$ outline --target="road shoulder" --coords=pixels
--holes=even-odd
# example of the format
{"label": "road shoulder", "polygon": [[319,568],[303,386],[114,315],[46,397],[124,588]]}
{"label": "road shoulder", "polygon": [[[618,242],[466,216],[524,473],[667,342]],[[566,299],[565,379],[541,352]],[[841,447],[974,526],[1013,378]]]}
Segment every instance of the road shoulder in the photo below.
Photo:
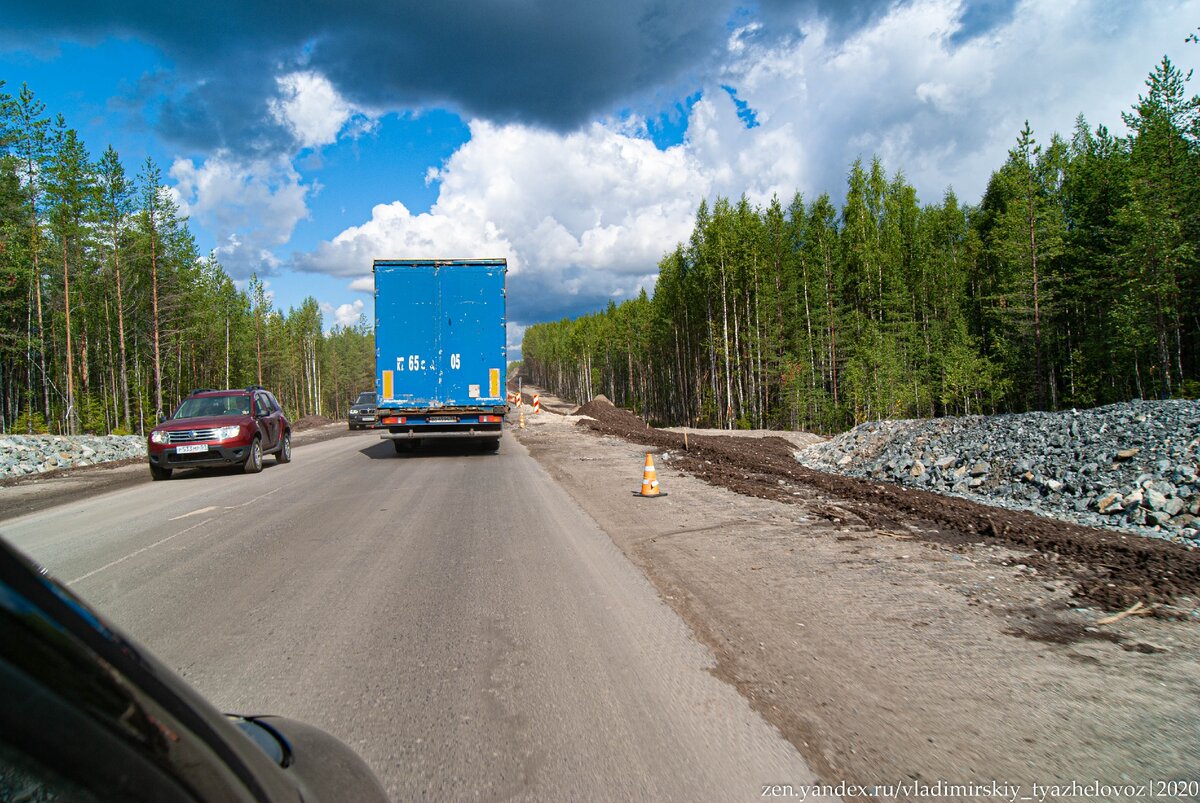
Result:
{"label": "road shoulder", "polygon": [[657,474],[669,496],[651,500],[636,498],[646,448],[583,430],[569,417],[542,412],[516,433],[521,442],[657,587],[663,598],[717,655],[715,674],[733,685],[794,744],[824,779],[871,785],[920,780],[966,782],[998,779],[1027,784],[1148,777],[1189,779],[1200,764],[1200,748],[1193,736],[1200,726],[1200,637],[1197,624],[1129,617],[1112,624],[1098,624],[1103,612],[1077,607],[1068,582],[1038,573],[1010,546],[921,540],[911,524],[883,530],[861,521],[834,496],[814,489],[793,504],[750,497],[708,484],[659,460]]}

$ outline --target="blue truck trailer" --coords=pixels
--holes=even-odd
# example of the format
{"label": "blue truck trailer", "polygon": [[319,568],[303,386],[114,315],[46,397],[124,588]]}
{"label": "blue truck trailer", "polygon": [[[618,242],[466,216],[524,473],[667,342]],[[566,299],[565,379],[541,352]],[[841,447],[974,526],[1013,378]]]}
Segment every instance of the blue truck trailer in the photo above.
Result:
{"label": "blue truck trailer", "polygon": [[506,304],[505,289],[506,259],[391,259],[374,261],[377,424],[382,438],[392,440],[397,453],[434,439],[475,439],[484,449],[497,449],[507,408],[504,384],[506,364]]}

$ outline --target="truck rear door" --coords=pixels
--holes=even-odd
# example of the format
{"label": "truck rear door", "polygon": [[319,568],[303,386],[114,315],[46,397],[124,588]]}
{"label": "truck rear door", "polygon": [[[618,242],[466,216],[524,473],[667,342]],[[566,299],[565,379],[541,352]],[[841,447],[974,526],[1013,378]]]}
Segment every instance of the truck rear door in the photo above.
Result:
{"label": "truck rear door", "polygon": [[421,407],[440,406],[438,338],[441,313],[437,267],[431,263],[381,267],[376,268],[376,338],[377,362],[380,373],[380,402],[393,400],[397,407]]}
{"label": "truck rear door", "polygon": [[504,264],[484,264],[462,265],[448,264],[439,267],[440,306],[439,369],[441,398],[447,406],[487,406],[503,404],[503,383],[505,346]]}

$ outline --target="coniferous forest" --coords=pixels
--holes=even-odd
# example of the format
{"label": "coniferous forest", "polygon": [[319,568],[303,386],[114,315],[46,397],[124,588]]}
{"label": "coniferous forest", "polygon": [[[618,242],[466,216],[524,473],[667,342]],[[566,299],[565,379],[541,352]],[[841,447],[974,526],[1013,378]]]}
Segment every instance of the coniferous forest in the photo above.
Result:
{"label": "coniferous forest", "polygon": [[26,85],[12,96],[0,81],[0,432],[27,433],[144,432],[196,387],[270,386],[293,418],[311,414],[343,415],[357,391],[373,388],[374,358],[373,335],[365,322],[324,332],[319,304],[311,297],[286,313],[273,309],[263,283],[256,276],[240,291],[213,255],[203,256],[153,160],[128,170],[111,146],[96,158],[60,115],[52,117]]}
{"label": "coniferous forest", "polygon": [[1081,115],[1071,135],[1043,138],[1025,125],[976,206],[963,203],[949,189],[938,203],[923,205],[901,171],[890,175],[878,160],[852,165],[840,209],[828,195],[758,207],[724,198],[700,204],[691,237],[662,258],[653,297],[642,295],[592,315],[533,326],[525,333],[522,373],[534,383],[580,402],[600,393],[656,422],[712,427],[795,428],[832,432],[867,420],[1087,407],[1131,398],[1200,397],[1200,97],[1187,94],[1187,77],[1166,58],[1148,76],[1145,92],[1124,116],[1126,136],[1090,126]]}
{"label": "coniferous forest", "polygon": [[[1187,77],[1165,58],[1148,77],[1145,92],[1124,116],[1124,137],[1079,119],[1070,137],[1039,138],[1026,124],[977,205],[962,204],[949,189],[939,203],[922,205],[901,171],[890,174],[878,160],[852,165],[840,209],[828,195],[759,207],[723,198],[700,205],[691,237],[662,258],[655,291],[581,318],[532,326],[524,335],[524,374],[538,384],[578,400],[602,393],[660,423],[836,431],[868,419],[1084,407],[1127,399],[1200,396],[1200,98],[1187,92]],[[373,338],[366,322],[325,333],[315,298],[285,313],[274,309],[257,276],[239,291],[214,256],[201,254],[153,160],[128,170],[111,146],[96,158],[61,116],[52,117],[26,86],[11,96],[0,82],[0,432],[140,432],[195,387],[263,384],[273,388],[293,416],[342,413],[356,391],[373,387]]]}

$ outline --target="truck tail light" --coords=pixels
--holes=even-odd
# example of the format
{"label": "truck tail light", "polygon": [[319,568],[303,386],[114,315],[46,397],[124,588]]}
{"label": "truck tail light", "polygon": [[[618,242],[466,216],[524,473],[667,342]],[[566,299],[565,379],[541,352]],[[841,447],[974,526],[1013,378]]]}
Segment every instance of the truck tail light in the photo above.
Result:
{"label": "truck tail light", "polygon": [[481,415],[479,418],[480,423],[500,423],[502,419],[498,416],[490,415]]}
{"label": "truck tail light", "polygon": [[404,424],[406,421],[406,417],[400,416],[401,417],[393,416],[387,416],[383,418],[383,424]]}

